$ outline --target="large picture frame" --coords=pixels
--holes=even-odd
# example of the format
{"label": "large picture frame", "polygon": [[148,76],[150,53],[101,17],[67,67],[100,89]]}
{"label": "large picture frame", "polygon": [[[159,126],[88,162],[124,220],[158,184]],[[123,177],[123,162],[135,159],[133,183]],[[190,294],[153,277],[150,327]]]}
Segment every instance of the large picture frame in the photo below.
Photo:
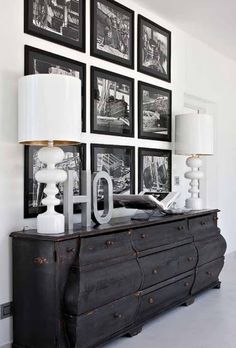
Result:
{"label": "large picture frame", "polygon": [[86,1],[84,0],[24,0],[24,32],[52,42],[66,46],[70,48],[85,52],[85,7]]}
{"label": "large picture frame", "polygon": [[[41,205],[43,194],[44,184],[40,184],[36,181],[35,177],[35,173],[41,168],[43,168],[43,164],[39,161],[37,157],[37,153],[40,147],[36,146],[25,146],[24,151],[24,218],[35,218],[39,213],[43,213],[46,209],[46,207]],[[74,176],[74,195],[79,195],[81,187],[80,186],[80,179],[78,173],[81,169],[86,170],[86,144],[81,144],[79,145],[73,145],[69,146],[61,147],[65,153],[65,158],[62,163],[58,164],[57,167],[65,169],[69,168],[71,169],[75,169]],[[59,190],[58,198],[61,200],[61,204],[54,209],[61,214],[63,211],[63,184],[58,186]],[[74,204],[74,213],[80,213],[80,204]]]}
{"label": "large picture frame", "polygon": [[[94,172],[105,171],[111,176],[113,183],[113,194],[135,194],[135,147],[129,146],[111,145],[95,144],[91,144],[91,171]],[[102,190],[98,192],[98,196],[102,201],[103,192]]]}
{"label": "large picture frame", "polygon": [[138,134],[139,138],[154,140],[165,141],[171,142],[172,115],[172,91],[164,88],[139,81],[138,84]]}
{"label": "large picture frame", "polygon": [[91,133],[122,136],[130,137],[134,137],[134,80],[130,78],[101,69],[93,67],[91,67]]}
{"label": "large picture frame", "polygon": [[154,193],[167,193],[171,192],[172,184],[172,151],[170,150],[155,149],[145,148],[139,148],[138,153],[139,158],[138,169],[138,188],[139,192]]}
{"label": "large picture frame", "polygon": [[81,105],[82,109],[81,113],[82,117],[82,131],[85,132],[86,130],[86,64],[58,55],[45,51],[26,45],[25,48],[25,75],[45,73],[62,74],[69,75],[77,77],[81,79],[82,91],[82,100]]}
{"label": "large picture frame", "polygon": [[134,12],[130,9],[113,0],[92,0],[91,3],[91,48],[90,46],[91,55],[129,68],[134,69]]}
{"label": "large picture frame", "polygon": [[168,30],[140,15],[138,17],[138,71],[168,82],[171,82],[171,32]]}

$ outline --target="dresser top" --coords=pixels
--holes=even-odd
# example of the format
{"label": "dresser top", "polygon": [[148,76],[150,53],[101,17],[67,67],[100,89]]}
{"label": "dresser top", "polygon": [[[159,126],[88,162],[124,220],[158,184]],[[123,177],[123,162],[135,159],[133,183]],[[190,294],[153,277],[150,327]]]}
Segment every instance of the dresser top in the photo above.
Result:
{"label": "dresser top", "polygon": [[106,234],[138,228],[161,224],[171,222],[198,217],[213,213],[217,213],[220,211],[217,209],[213,209],[211,210],[191,211],[183,214],[167,215],[159,217],[152,217],[147,220],[131,220],[132,216],[123,217],[117,218],[112,219],[108,224],[101,225],[97,225],[93,224],[90,228],[85,228],[80,225],[82,224],[75,224],[73,230],[69,230],[64,233],[60,234],[55,234],[51,235],[47,234],[39,234],[36,229],[27,230],[23,231],[12,232],[10,236],[14,238],[33,239],[41,240],[60,241],[71,239],[79,237],[87,237],[102,234]]}

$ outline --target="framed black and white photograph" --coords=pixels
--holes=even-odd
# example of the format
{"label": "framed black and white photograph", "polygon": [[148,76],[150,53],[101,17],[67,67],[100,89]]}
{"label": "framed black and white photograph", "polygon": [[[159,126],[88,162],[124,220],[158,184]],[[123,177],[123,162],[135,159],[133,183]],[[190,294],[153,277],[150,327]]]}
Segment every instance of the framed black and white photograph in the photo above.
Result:
{"label": "framed black and white photograph", "polygon": [[[32,218],[36,217],[40,213],[46,211],[46,207],[42,205],[42,200],[44,197],[43,191],[45,187],[45,184],[41,184],[36,181],[35,176],[36,172],[46,166],[38,159],[38,150],[41,148],[37,146],[25,146],[24,171],[24,218]],[[86,169],[86,146],[87,145],[83,144],[78,145],[61,147],[65,153],[65,158],[61,163],[57,164],[57,168],[66,170],[68,169],[73,170],[74,183],[74,187],[73,191],[75,196],[79,195],[81,189],[80,184],[80,171]],[[63,210],[63,184],[58,184],[59,193],[57,194],[57,198],[60,199],[61,204],[54,209],[62,214]],[[79,204],[74,204],[74,213],[80,213],[80,208]]]}
{"label": "framed black and white photograph", "polygon": [[24,0],[25,5],[24,10],[25,15],[24,26],[24,31],[29,34],[69,47],[80,51],[85,52],[85,0]]}
{"label": "framed black and white photograph", "polygon": [[81,113],[82,117],[82,131],[85,132],[86,130],[86,64],[66,58],[62,56],[28,46],[25,46],[25,75],[38,74],[61,74],[66,75],[73,76],[81,80],[82,90],[81,89],[82,97],[82,101],[81,105],[82,109]]}
{"label": "framed black and white photograph", "polygon": [[138,17],[138,70],[141,72],[163,80],[169,82],[171,81],[171,32],[155,23],[140,15]]}
{"label": "framed black and white photograph", "polygon": [[91,3],[91,55],[125,66],[134,69],[134,12],[128,8],[113,0],[93,0]]}
{"label": "framed black and white photograph", "polygon": [[172,102],[172,93],[170,90],[166,89],[139,81],[138,88],[138,132],[139,138],[164,141],[171,141]]}
{"label": "framed black and white photograph", "polygon": [[171,192],[172,180],[172,154],[170,150],[164,150],[143,148],[139,148],[139,177],[138,186],[139,192],[167,193]]}
{"label": "framed black and white photograph", "polygon": [[109,135],[113,135],[133,137],[134,135],[134,81],[133,79],[104,70],[92,67],[91,70],[91,132]]}
{"label": "framed black and white photograph", "polygon": [[[135,193],[135,151],[134,147],[113,145],[109,145],[91,144],[91,171],[94,172],[104,171],[108,173],[112,179],[113,185],[113,194],[131,194]],[[103,196],[103,187],[98,188],[98,197],[102,200]]]}

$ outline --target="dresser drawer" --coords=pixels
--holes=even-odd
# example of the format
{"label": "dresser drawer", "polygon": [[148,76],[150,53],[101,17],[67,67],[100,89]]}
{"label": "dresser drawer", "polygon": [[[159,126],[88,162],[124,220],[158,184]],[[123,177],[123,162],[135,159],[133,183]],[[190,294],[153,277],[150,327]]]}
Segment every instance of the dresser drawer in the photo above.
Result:
{"label": "dresser drawer", "polygon": [[187,220],[179,220],[181,221],[155,225],[143,228],[137,229],[132,232],[132,239],[134,247],[137,251],[142,251],[144,250],[161,246],[168,244],[181,242],[183,241],[188,242],[186,241],[192,242],[192,237],[188,231]]}
{"label": "dresser drawer", "polygon": [[186,244],[186,245],[165,251],[154,254],[144,257],[139,260],[142,271],[144,275],[144,281],[142,287],[146,288],[153,285],[180,274],[188,271],[192,269],[196,266],[197,260],[197,253],[196,249],[193,244]]}
{"label": "dresser drawer", "polygon": [[217,213],[211,213],[213,214],[204,215],[200,217],[195,217],[190,219],[189,222],[189,228],[191,232],[194,236],[195,241],[203,239],[211,236],[215,236],[220,234],[220,230],[217,226]]}
{"label": "dresser drawer", "polygon": [[80,267],[73,267],[71,269],[66,287],[65,296],[65,306],[67,314],[75,315],[79,315],[104,305],[108,303],[136,292],[140,289],[142,280],[140,269],[137,260],[135,259],[104,266],[102,268],[94,267],[90,270],[81,269]]}
{"label": "dresser drawer", "polygon": [[218,280],[218,277],[223,267],[224,263],[224,259],[223,257],[219,259],[204,265],[198,268],[196,272],[196,279],[192,290],[192,294],[194,294],[200,291],[214,283]]}
{"label": "dresser drawer", "polygon": [[160,312],[167,307],[181,300],[186,298],[190,295],[190,291],[194,280],[194,275],[191,275],[178,281],[170,285],[166,286],[148,294],[143,296],[141,300],[140,311],[140,317],[143,319],[149,316],[154,312],[156,313]]}
{"label": "dresser drawer", "polygon": [[103,261],[114,258],[127,255],[132,255],[133,251],[131,243],[131,239],[130,232],[127,231],[125,232],[97,236],[91,237],[81,238],[80,255],[80,265],[85,265],[98,262]]}
{"label": "dresser drawer", "polygon": [[134,322],[138,307],[139,299],[133,295],[122,299],[78,317],[76,316],[66,316],[67,327],[67,331],[70,342],[70,347],[74,347],[93,348],[98,346],[103,340],[124,328],[129,326]]}
{"label": "dresser drawer", "polygon": [[198,251],[199,258],[198,262],[198,266],[200,266],[216,259],[223,257],[225,253],[226,249],[226,242],[222,235],[218,235],[217,237],[211,238],[204,240],[196,242],[195,243],[196,247]]}

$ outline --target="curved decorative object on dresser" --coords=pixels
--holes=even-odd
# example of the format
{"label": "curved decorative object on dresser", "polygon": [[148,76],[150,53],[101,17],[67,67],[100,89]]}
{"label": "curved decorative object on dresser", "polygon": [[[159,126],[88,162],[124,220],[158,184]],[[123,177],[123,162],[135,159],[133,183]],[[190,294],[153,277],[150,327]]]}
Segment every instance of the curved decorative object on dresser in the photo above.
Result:
{"label": "curved decorative object on dresser", "polygon": [[[206,210],[206,211],[187,213],[183,215],[166,216],[146,221],[130,221],[127,217],[112,221],[111,224],[89,229],[80,229],[71,234],[56,236],[39,235],[34,231],[12,233],[13,243],[14,331],[14,348],[90,348],[99,347],[115,337],[126,335],[132,336],[139,333],[146,321],[175,306],[183,304],[188,305],[192,304],[196,295],[207,288],[220,288],[219,276],[224,264],[224,255],[226,248],[226,243],[217,225],[217,210]],[[47,262],[34,262],[37,260],[47,260]]]}

